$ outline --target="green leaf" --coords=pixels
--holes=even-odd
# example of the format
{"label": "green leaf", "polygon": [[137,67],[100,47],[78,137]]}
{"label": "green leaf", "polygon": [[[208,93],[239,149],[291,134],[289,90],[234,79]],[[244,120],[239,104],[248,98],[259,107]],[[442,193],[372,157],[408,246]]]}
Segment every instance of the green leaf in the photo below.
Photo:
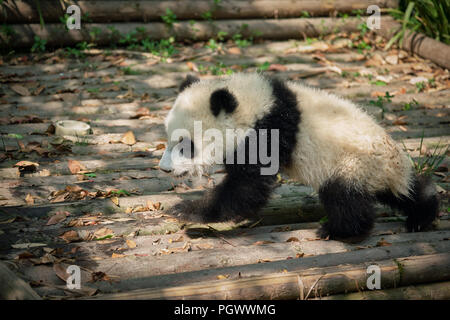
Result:
{"label": "green leaf", "polygon": [[13,133],[9,133],[8,136],[8,137],[18,139],[23,139],[24,137],[20,134]]}

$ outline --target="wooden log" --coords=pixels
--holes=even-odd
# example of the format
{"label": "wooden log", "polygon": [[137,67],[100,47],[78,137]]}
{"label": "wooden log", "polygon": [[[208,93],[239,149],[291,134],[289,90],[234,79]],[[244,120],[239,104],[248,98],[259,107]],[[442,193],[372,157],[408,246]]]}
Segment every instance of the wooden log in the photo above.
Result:
{"label": "wooden log", "polygon": [[[353,251],[361,251],[370,247],[357,244],[352,244],[335,241],[314,240],[310,241],[305,239],[298,242],[270,243],[266,244],[229,247],[225,249],[215,248],[206,254],[203,250],[179,252],[175,254],[164,254],[148,257],[138,257],[131,255],[122,258],[125,263],[114,266],[114,275],[126,274],[133,270],[133,277],[146,277],[179,272],[184,272],[212,268],[221,268],[229,266],[239,266],[279,260],[294,259],[297,255],[314,256]],[[393,245],[388,245],[390,251],[397,246],[410,242],[438,244],[441,239],[449,236],[449,232],[445,231],[438,234],[434,232],[424,233],[415,237],[408,234],[389,236],[371,236],[368,243],[375,244],[381,241],[385,241]],[[118,261],[111,258],[96,261],[98,271],[108,269]],[[84,263],[89,264],[89,260]]]}
{"label": "wooden log", "polygon": [[24,281],[17,276],[2,262],[0,262],[0,300],[41,300],[41,297]]}
{"label": "wooden log", "polygon": [[[405,50],[418,55],[426,59],[428,59],[441,66],[450,69],[450,46],[426,36],[426,35],[408,30],[407,30],[403,36],[402,47]],[[387,38],[391,38],[401,29],[401,25],[397,22],[391,20],[387,20],[381,24],[380,34]]]}
{"label": "wooden log", "polygon": [[[82,14],[88,14],[89,19],[95,22],[136,22],[161,21],[161,16],[166,15],[166,10],[170,9],[176,16],[178,20],[203,19],[202,15],[208,12],[212,14],[213,19],[283,18],[300,17],[305,10],[312,16],[327,16],[336,12],[343,12],[350,13],[354,10],[361,10],[365,12],[368,6],[377,5],[381,8],[396,8],[399,0],[352,0],[340,1],[318,0],[279,0],[237,1],[224,0],[217,4],[208,0],[199,1],[195,0],[179,1],[119,1],[75,1],[80,8]],[[0,16],[5,23],[39,23],[40,19],[35,1],[7,0],[0,9]],[[39,3],[43,18],[46,23],[53,22],[59,22],[60,17],[63,17],[70,3],[61,2],[52,0],[40,0]]]}
{"label": "wooden log", "polygon": [[[385,289],[394,287],[426,282],[441,281],[450,281],[450,253],[442,254],[411,257],[394,260],[387,260],[374,263],[365,263],[355,266],[342,265],[324,268],[317,268],[309,269],[299,272],[282,272],[244,279],[212,281],[177,287],[151,288],[115,294],[103,295],[96,297],[102,299],[211,299],[246,299],[250,300],[257,299],[304,299],[315,296],[322,296],[344,292],[350,292],[367,289],[367,267],[372,264],[379,266],[381,271],[381,288]],[[414,273],[419,271],[423,273],[421,277],[403,277],[405,273]],[[450,293],[446,288],[445,293]]]}
{"label": "wooden log", "polygon": [[[427,243],[416,243],[412,244],[404,243],[388,247],[379,247],[361,250],[337,253],[331,253],[315,256],[261,263],[236,266],[227,266],[220,268],[211,268],[195,271],[153,276],[136,275],[133,269],[133,277],[127,279],[121,278],[120,283],[115,284],[111,284],[107,282],[97,282],[94,286],[105,293],[121,292],[139,289],[150,288],[170,287],[188,285],[195,283],[215,281],[222,276],[227,276],[229,280],[242,279],[266,275],[272,273],[278,273],[283,270],[290,272],[298,272],[303,271],[309,268],[318,268],[341,265],[357,264],[399,258],[408,255],[428,255],[449,252],[449,245],[445,242]],[[153,268],[150,264],[146,269]]]}
{"label": "wooden log", "polygon": [[323,298],[316,298],[322,300],[446,300],[450,299],[450,282],[444,282],[412,286],[383,290],[378,290],[354,293],[338,295],[334,295]]}
{"label": "wooden log", "polygon": [[[178,22],[173,24],[173,28],[168,28],[166,24],[158,22],[145,23],[85,24],[78,30],[67,30],[60,24],[46,24],[43,28],[38,24],[10,25],[14,35],[11,42],[4,33],[0,33],[0,47],[29,47],[33,45],[35,36],[45,39],[48,47],[70,46],[83,41],[91,42],[101,45],[109,45],[118,40],[119,34],[124,35],[132,32],[136,32],[136,28],[142,31],[136,36],[140,38],[147,37],[154,40],[166,38],[173,36],[179,40],[205,40],[216,37],[219,31],[227,32],[228,38],[235,34],[240,34],[245,38],[249,37],[279,40],[288,39],[302,39],[306,37],[314,37],[335,32],[356,32],[363,20],[356,18],[341,19],[331,18],[303,18],[299,19],[273,19],[263,20],[259,19],[249,20],[220,20],[212,22],[199,22],[192,24],[188,22]],[[98,31],[98,35],[94,39],[90,33],[94,29]],[[381,17],[382,23],[386,19],[392,19],[389,17]]]}

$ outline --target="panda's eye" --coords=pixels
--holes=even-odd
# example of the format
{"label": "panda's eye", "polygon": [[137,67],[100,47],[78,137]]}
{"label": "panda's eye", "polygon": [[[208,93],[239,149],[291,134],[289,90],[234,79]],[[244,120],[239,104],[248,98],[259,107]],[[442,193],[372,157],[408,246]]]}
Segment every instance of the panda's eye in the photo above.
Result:
{"label": "panda's eye", "polygon": [[[181,145],[180,152],[181,156],[193,159],[195,155],[195,148],[194,143],[191,139],[187,138],[181,138],[179,142]],[[186,152],[184,151],[189,151],[190,149],[190,152]]]}

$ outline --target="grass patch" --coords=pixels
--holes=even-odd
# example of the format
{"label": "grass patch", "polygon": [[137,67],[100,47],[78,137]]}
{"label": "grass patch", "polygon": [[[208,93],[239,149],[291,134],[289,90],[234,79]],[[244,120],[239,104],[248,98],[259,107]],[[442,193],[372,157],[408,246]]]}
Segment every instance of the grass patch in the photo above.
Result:
{"label": "grass patch", "polygon": [[388,50],[394,43],[398,42],[401,47],[403,37],[409,29],[410,30],[420,32],[432,38],[447,44],[450,44],[450,25],[449,27],[450,0],[401,0],[399,4],[399,9],[390,9],[389,12],[394,18],[402,22],[402,28],[388,43],[385,50]]}

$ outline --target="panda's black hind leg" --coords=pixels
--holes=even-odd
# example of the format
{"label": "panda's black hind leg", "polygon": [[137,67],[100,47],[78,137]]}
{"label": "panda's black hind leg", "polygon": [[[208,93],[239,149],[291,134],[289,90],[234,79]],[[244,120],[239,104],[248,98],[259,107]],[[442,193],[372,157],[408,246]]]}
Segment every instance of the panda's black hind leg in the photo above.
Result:
{"label": "panda's black hind leg", "polygon": [[319,190],[319,197],[325,208],[328,218],[319,231],[319,235],[323,238],[329,237],[330,239],[341,238],[362,237],[368,235],[374,224],[375,214],[373,205],[374,201],[373,197],[368,193],[356,188],[349,183],[341,179],[334,179],[326,182]]}

